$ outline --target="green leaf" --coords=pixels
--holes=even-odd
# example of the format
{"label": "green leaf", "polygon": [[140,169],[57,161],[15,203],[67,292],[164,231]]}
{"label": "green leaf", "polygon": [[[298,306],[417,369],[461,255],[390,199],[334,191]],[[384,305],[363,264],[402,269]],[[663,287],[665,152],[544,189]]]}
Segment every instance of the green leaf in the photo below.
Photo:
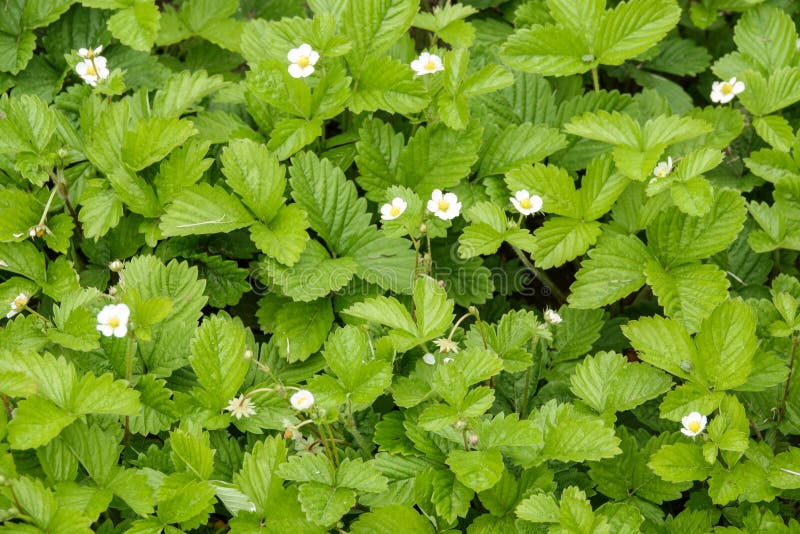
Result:
{"label": "green leaf", "polygon": [[388,489],[386,476],[385,478],[375,466],[374,461],[365,462],[360,459],[346,459],[340,464],[336,474],[336,486],[350,488],[360,493],[379,493]]}
{"label": "green leaf", "polygon": [[576,368],[570,380],[572,392],[579,397],[598,413],[603,414],[630,410],[641,404],[670,390],[673,384],[670,377],[657,369],[641,364],[628,363],[625,357],[614,353],[601,352],[592,357],[587,357]]}
{"label": "green leaf", "polygon": [[262,145],[246,139],[232,140],[223,151],[220,159],[223,166],[222,170],[225,175],[228,185],[241,197],[245,204],[256,216],[261,221],[269,223],[285,201],[283,195],[286,184],[285,175],[285,168],[279,163],[277,158]]}
{"label": "green leaf", "polygon": [[238,304],[244,294],[252,289],[248,279],[251,273],[246,269],[240,268],[234,260],[226,260],[221,256],[211,256],[198,254],[197,259],[202,261],[198,264],[199,276],[206,281],[206,293],[210,306],[221,308]]}
{"label": "green leaf", "polygon": [[681,322],[691,332],[697,331],[702,320],[706,318],[716,306],[728,297],[729,282],[725,273],[715,265],[695,263],[695,262],[676,266],[666,270],[658,262],[650,261],[644,265],[644,274],[666,315]]}
{"label": "green leaf", "polygon": [[215,406],[221,408],[236,395],[243,382],[249,368],[249,362],[243,357],[246,347],[245,333],[242,326],[223,316],[217,315],[204,320],[191,343],[191,355],[189,359],[199,381],[209,397],[214,399]]}
{"label": "green leaf", "polygon": [[133,170],[139,171],[163,159],[174,149],[183,144],[190,137],[197,132],[189,121],[175,118],[166,119],[158,117],[154,117],[148,120],[139,121],[133,129],[126,132],[123,144],[121,148],[121,156],[126,165]]}
{"label": "green leaf", "polygon": [[552,165],[536,164],[532,167],[526,166],[512,170],[506,176],[506,183],[510,191],[527,190],[532,194],[538,194],[543,200],[543,211],[577,219],[581,217],[580,203],[573,179],[565,169]]}
{"label": "green leaf", "polygon": [[129,418],[129,427],[131,432],[144,435],[153,434],[169,429],[171,425],[180,416],[175,404],[171,398],[172,392],[165,387],[166,382],[155,378],[149,374],[145,374],[136,384],[135,388],[140,394],[141,411],[139,415]]}
{"label": "green leaf", "polygon": [[692,217],[675,208],[662,211],[647,228],[647,235],[650,248],[666,267],[693,260],[706,258],[725,249],[738,235],[747,216],[743,198],[734,190],[719,190],[715,192],[713,204],[709,212],[702,217]]}
{"label": "green leaf", "polygon": [[769,481],[772,486],[783,489],[796,489],[800,488],[800,448],[792,447],[788,450],[776,455],[770,466]]}
{"label": "green leaf", "polygon": [[671,482],[688,482],[698,480],[705,480],[710,474],[713,467],[704,460],[701,446],[694,443],[677,443],[669,445],[665,445],[653,454],[648,466],[652,471],[666,481]]}
{"label": "green leaf", "polygon": [[436,513],[450,522],[454,522],[456,518],[465,516],[470,506],[470,500],[474,497],[474,492],[456,479],[454,474],[448,470],[434,470],[430,472],[432,479],[432,489],[431,502],[435,505]]}
{"label": "green leaf", "polygon": [[350,95],[351,99],[349,105],[350,110],[355,113],[385,110],[390,112],[408,115],[420,112],[428,106],[430,99],[424,85],[414,79],[412,70],[405,64],[391,58],[378,55],[370,55],[365,61],[362,69]]}
{"label": "green leaf", "polygon": [[764,74],[769,74],[781,68],[792,65],[794,61],[797,36],[795,25],[790,16],[782,10],[771,6],[763,5],[747,11],[743,14],[736,26],[733,39],[739,51],[747,60],[757,65]]}
{"label": "green leaf", "polygon": [[160,227],[165,236],[174,236],[216,233],[225,233],[251,225],[254,221],[250,214],[237,198],[231,195],[219,186],[211,186],[203,182],[187,189],[171,203],[161,220]]}
{"label": "green leaf", "polygon": [[706,48],[698,45],[693,39],[668,38],[660,43],[658,55],[646,61],[644,66],[648,69],[678,76],[694,76],[704,71],[709,67],[711,56]]}
{"label": "green leaf", "polygon": [[315,240],[309,240],[297,263],[290,268],[282,265],[273,260],[265,260],[263,264],[266,269],[267,275],[273,284],[279,287],[283,294],[290,297],[294,300],[308,302],[327,295],[332,292],[340,290],[347,285],[358,270],[358,264],[350,257],[331,258],[325,247]]}
{"label": "green leaf", "polygon": [[208,479],[214,471],[214,452],[211,448],[208,433],[178,429],[170,433],[169,441],[171,450],[170,455],[173,464],[178,472],[184,471],[192,474],[202,480]]}
{"label": "green leaf", "polygon": [[622,326],[622,332],[631,341],[631,345],[638,351],[641,360],[653,365],[681,378],[688,378],[695,369],[699,356],[694,343],[686,329],[676,320],[668,319],[658,316],[641,318],[630,322]]}
{"label": "green leaf", "polygon": [[365,200],[359,197],[354,184],[346,179],[342,170],[326,159],[320,159],[311,152],[298,155],[292,161],[290,184],[292,189],[292,196],[297,204],[306,211],[311,226],[333,251],[340,255],[348,255],[353,250],[360,237],[365,234],[364,228],[369,227],[370,220]]}
{"label": "green leaf", "polygon": [[566,137],[556,129],[526,122],[503,130],[491,138],[482,154],[478,174],[479,178],[492,175],[503,174],[515,168],[538,162],[567,146]]}
{"label": "green leaf", "polygon": [[585,310],[563,307],[558,310],[562,318],[562,322],[556,330],[553,341],[554,348],[557,352],[555,358],[562,361],[576,358],[585,354],[591,350],[592,346],[600,337],[600,332],[604,322],[601,310]]}
{"label": "green leaf", "polygon": [[404,185],[412,189],[423,198],[428,197],[434,189],[446,189],[456,185],[470,173],[470,168],[477,160],[477,154],[481,141],[482,129],[477,122],[473,122],[464,130],[451,130],[443,124],[436,124],[418,129],[399,157],[398,168],[402,181],[400,185]]}
{"label": "green leaf", "polygon": [[698,351],[698,357],[695,363],[696,376],[703,384],[707,384],[716,391],[732,389],[746,382],[751,370],[757,346],[755,331],[756,322],[752,309],[739,299],[722,302],[702,324],[700,330],[695,339]]}
{"label": "green leaf", "polygon": [[638,289],[646,282],[642,267],[653,258],[643,243],[637,237],[611,234],[601,237],[597,246],[588,252],[588,259],[584,259],[572,285],[568,301],[572,307],[584,309],[597,308],[612,303]]}
{"label": "green leaf", "polygon": [[755,117],[753,120],[753,125],[758,135],[774,148],[782,152],[789,152],[794,142],[795,137],[793,129],[786,119],[777,115],[770,115],[765,117]]}
{"label": "green leaf", "polygon": [[800,83],[800,67],[784,67],[770,72],[768,77],[754,71],[745,71],[742,75],[742,81],[746,84],[747,90],[738,96],[744,106],[756,116],[768,115],[800,101],[800,89],[797,84]]}
{"label": "green leaf", "polygon": [[348,488],[339,487],[335,488],[319,482],[312,481],[300,485],[298,496],[302,508],[309,520],[321,526],[327,526],[336,522],[351,508],[356,504],[356,493]]}
{"label": "green leaf", "polygon": [[646,51],[659,42],[679,22],[681,11],[675,0],[629,0],[619,4],[605,14],[601,23],[594,29],[596,53],[599,63],[609,65],[618,65]]}
{"label": "green leaf", "polygon": [[451,450],[446,461],[458,480],[469,488],[477,492],[486,490],[494,486],[500,478],[504,469],[503,457],[497,449],[491,448],[486,450],[476,451]]}
{"label": "green leaf", "polygon": [[209,514],[214,511],[215,493],[214,487],[208,481],[195,480],[183,473],[174,473],[165,479],[158,491],[158,498],[157,515],[164,524],[175,523],[180,523],[183,529],[189,529],[198,527],[206,522]]}
{"label": "green leaf", "polygon": [[[326,341],[323,356],[341,384],[354,410],[359,410],[370,406],[374,400],[386,390],[391,383],[391,368],[388,362],[377,360],[370,356],[368,345],[369,340],[365,332],[359,328],[348,325],[333,332]],[[358,490],[359,486],[347,486]]]}
{"label": "green leaf", "polygon": [[282,357],[286,358],[289,362],[304,361],[321,347],[334,321],[330,300],[324,298],[309,302],[288,302],[276,310],[272,310],[274,323],[273,342],[277,347]]}
{"label": "green leaf", "polygon": [[309,120],[297,118],[287,118],[278,122],[272,132],[267,147],[276,154],[279,160],[285,160],[319,137],[322,133],[323,121],[318,118],[313,118]]}
{"label": "green leaf", "polygon": [[275,215],[267,225],[257,222],[250,227],[251,240],[264,253],[285,265],[290,267],[299,261],[309,239],[306,229],[309,225],[306,213],[297,204],[291,204],[280,207]]}
{"label": "green leaf", "polygon": [[357,79],[364,69],[363,64],[367,57],[374,57],[379,56],[401,38],[411,25],[418,8],[417,2],[413,0],[366,0],[357,4],[351,2],[346,4],[341,14],[340,27],[352,43],[352,49],[346,56],[351,71]]}
{"label": "green leaf", "polygon": [[560,509],[559,504],[552,495],[538,494],[534,494],[520,502],[515,511],[516,515],[520,518],[529,521],[539,523],[558,523],[560,519]]}
{"label": "green leaf", "polygon": [[110,17],[108,21],[108,28],[111,33],[124,44],[136,50],[148,52],[154,44],[159,27],[160,11],[152,0],[133,0],[128,7],[120,10]]}
{"label": "green leaf", "polygon": [[97,377],[91,373],[86,373],[74,384],[69,398],[63,407],[72,413],[79,414],[105,414],[136,415],[140,409],[139,398],[139,393],[132,389],[125,380],[115,380],[110,372]]}
{"label": "green leaf", "polygon": [[391,125],[383,122],[376,118],[364,122],[359,131],[359,139],[356,144],[357,152],[355,162],[359,171],[359,175],[356,179],[358,183],[366,192],[366,198],[375,201],[383,200],[383,192],[394,184],[398,178],[398,163],[400,155],[404,147],[403,133],[395,133]]}
{"label": "green leaf", "polygon": [[571,29],[577,34],[591,34],[596,31],[598,25],[602,20],[605,13],[605,2],[602,0],[580,0],[576,1],[564,0],[547,0],[547,6],[551,15],[556,22]]}
{"label": "green leaf", "polygon": [[585,253],[596,241],[601,232],[599,223],[595,221],[582,222],[581,220],[564,217],[555,217],[548,220],[538,229],[534,233],[535,247],[533,256],[537,267],[544,269],[559,266]]}
{"label": "green leaf", "polygon": [[274,474],[277,466],[286,460],[286,449],[282,438],[275,436],[255,443],[251,451],[247,452],[244,456],[240,471],[234,475],[234,481],[256,506],[257,511],[264,514],[270,501],[282,490],[282,480]]}
{"label": "green leaf", "polygon": [[610,458],[622,452],[618,446],[620,441],[614,434],[614,430],[606,426],[600,418],[578,412],[572,404],[559,404],[553,399],[546,404],[531,417],[543,431],[543,445],[539,462],[551,459],[567,462],[572,461],[578,462],[599,460],[605,458]]}
{"label": "green leaf", "polygon": [[33,396],[18,402],[16,410],[16,416],[8,425],[8,435],[9,445],[14,449],[27,449],[36,448],[44,445],[54,438],[67,426],[77,419],[78,415],[71,414],[60,408],[50,401],[40,396]]}
{"label": "green leaf", "polygon": [[589,475],[596,484],[598,491],[614,500],[625,500],[632,496],[636,496],[658,504],[679,499],[683,491],[691,487],[691,482],[674,483],[665,481],[654,475],[647,465],[653,453],[665,445],[674,443],[683,439],[680,434],[664,432],[655,436],[642,433],[635,434],[621,428],[618,432],[621,438],[622,454],[611,459],[591,464]]}
{"label": "green leaf", "polygon": [[81,200],[81,208],[79,213],[79,217],[84,233],[87,238],[96,238],[101,237],[118,224],[123,214],[123,205],[121,200],[112,189],[105,188],[89,197]]}
{"label": "green leaf", "polygon": [[222,76],[217,75],[209,76],[205,70],[194,71],[184,70],[172,75],[163,83],[163,87],[157,91],[153,100],[153,112],[154,116],[167,118],[179,116],[192,110],[193,107],[206,97],[226,86]]}
{"label": "green leaf", "polygon": [[359,515],[358,519],[351,525],[350,530],[351,534],[393,534],[400,524],[406,532],[417,534],[433,534],[433,527],[428,520],[412,507],[398,504],[393,504],[377,508],[372,508],[370,512]]}
{"label": "green leaf", "polygon": [[504,63],[517,70],[549,76],[567,76],[589,71],[597,63],[583,34],[576,34],[572,28],[546,24],[520,29],[510,36],[500,49],[500,56]]}

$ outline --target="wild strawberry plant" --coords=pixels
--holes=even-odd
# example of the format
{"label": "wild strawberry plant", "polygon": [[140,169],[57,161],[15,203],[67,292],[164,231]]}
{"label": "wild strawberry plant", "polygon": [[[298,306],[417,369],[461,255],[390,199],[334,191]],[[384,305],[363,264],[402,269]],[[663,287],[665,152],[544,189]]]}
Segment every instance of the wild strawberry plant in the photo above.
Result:
{"label": "wild strawberry plant", "polygon": [[800,334],[800,180],[798,4],[787,0],[465,0],[459,3],[409,0],[10,0],[0,6],[0,296],[7,317],[0,324],[0,532],[315,532],[390,533],[800,532],[800,380],[797,375]]}

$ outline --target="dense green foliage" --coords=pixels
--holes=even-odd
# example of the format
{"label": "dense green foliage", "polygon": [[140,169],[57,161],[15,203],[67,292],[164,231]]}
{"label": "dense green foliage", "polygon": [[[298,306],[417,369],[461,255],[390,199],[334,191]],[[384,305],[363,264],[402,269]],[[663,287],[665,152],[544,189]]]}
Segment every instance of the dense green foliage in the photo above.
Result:
{"label": "dense green foliage", "polygon": [[800,532],[800,385],[797,350],[800,341],[800,46],[797,2],[779,0],[407,0],[6,0],[0,4],[0,300],[7,317],[0,322],[0,533],[323,532],[432,534]]}

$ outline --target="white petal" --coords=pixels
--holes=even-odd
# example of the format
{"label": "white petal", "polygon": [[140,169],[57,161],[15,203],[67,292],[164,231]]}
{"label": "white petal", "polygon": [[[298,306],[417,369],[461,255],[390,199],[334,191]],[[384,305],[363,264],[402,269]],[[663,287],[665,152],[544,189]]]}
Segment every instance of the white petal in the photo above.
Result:
{"label": "white petal", "polygon": [[419,56],[417,61],[422,65],[423,65],[427,64],[430,60],[431,56],[431,54],[427,52],[422,52]]}
{"label": "white petal", "polygon": [[311,65],[315,65],[318,61],[320,57],[319,53],[313,50],[309,53],[308,58]]}
{"label": "white petal", "polygon": [[112,327],[109,326],[104,324],[99,324],[96,328],[100,331],[102,335],[108,337],[113,335],[113,331]]}
{"label": "white petal", "polygon": [[429,365],[434,365],[436,362],[435,356],[431,353],[426,353],[422,358],[424,362],[425,363]]}
{"label": "white petal", "polygon": [[14,309],[13,309],[7,313],[6,317],[9,319],[13,317],[19,313],[19,312]]}
{"label": "white petal", "polygon": [[526,215],[528,214],[526,212],[527,210],[521,206],[519,201],[515,198],[511,196],[510,201],[515,209],[519,212]]}
{"label": "white petal", "polygon": [[88,65],[86,61],[81,61],[83,62],[78,63],[75,68],[77,73],[81,76],[87,75],[86,74],[87,70],[90,63]]}
{"label": "white petal", "polygon": [[299,48],[301,55],[306,56],[310,56],[310,55],[313,51],[312,47],[308,44],[307,43],[303,43]]}
{"label": "white petal", "polygon": [[114,315],[114,305],[110,305],[105,307],[97,314],[97,320],[99,323],[106,324]]}
{"label": "white petal", "polygon": [[94,65],[97,70],[104,68],[107,66],[107,60],[106,58],[102,56],[98,56],[93,59]]}
{"label": "white petal", "polygon": [[515,196],[516,200],[520,201],[531,198],[530,197],[530,193],[526,190],[520,190],[515,193]]}
{"label": "white petal", "polygon": [[293,62],[290,66],[289,64],[288,70],[289,74],[294,78],[300,78],[304,77],[303,74],[303,69],[298,65],[294,63]]}
{"label": "white petal", "polygon": [[433,199],[432,199],[427,202],[427,209],[429,212],[436,213],[438,212],[438,201]]}
{"label": "white petal", "polygon": [[126,325],[123,324],[113,329],[113,335],[118,338],[122,338],[126,336],[128,330]]}
{"label": "white petal", "polygon": [[315,69],[312,65],[306,65],[308,66],[302,68],[302,77],[307,77],[314,73]]}
{"label": "white petal", "polygon": [[697,435],[686,428],[680,428],[681,432],[685,435],[691,437]]}
{"label": "white petal", "polygon": [[99,45],[98,47],[93,50],[94,54],[97,55],[101,54],[103,49],[103,45]]}
{"label": "white petal", "polygon": [[300,49],[299,48],[295,48],[290,50],[287,55],[287,59],[292,63],[296,63],[303,55]]}
{"label": "white petal", "polygon": [[537,212],[542,209],[543,203],[543,199],[537,195],[532,195],[530,199],[532,205],[531,210],[533,212]]}
{"label": "white petal", "polygon": [[78,55],[83,58],[87,58],[89,53],[89,50],[86,48],[80,48],[78,51]]}
{"label": "white petal", "polygon": [[734,94],[738,94],[744,91],[745,89],[745,83],[740,81],[733,84],[733,92]]}
{"label": "white petal", "polygon": [[446,193],[443,198],[445,199],[443,200],[449,204],[454,204],[458,202],[458,200],[457,196],[453,193]]}

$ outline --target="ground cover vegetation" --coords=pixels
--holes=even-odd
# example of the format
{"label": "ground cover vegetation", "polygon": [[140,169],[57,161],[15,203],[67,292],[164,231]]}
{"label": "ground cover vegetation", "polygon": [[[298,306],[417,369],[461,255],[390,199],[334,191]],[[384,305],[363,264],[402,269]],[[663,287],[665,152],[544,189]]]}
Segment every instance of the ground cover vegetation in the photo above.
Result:
{"label": "ground cover vegetation", "polygon": [[0,299],[5,316],[0,326],[0,533],[325,532],[426,534],[800,532],[800,381],[796,374],[800,336],[800,151],[798,3],[786,0],[188,0],[4,0],[0,5]]}

